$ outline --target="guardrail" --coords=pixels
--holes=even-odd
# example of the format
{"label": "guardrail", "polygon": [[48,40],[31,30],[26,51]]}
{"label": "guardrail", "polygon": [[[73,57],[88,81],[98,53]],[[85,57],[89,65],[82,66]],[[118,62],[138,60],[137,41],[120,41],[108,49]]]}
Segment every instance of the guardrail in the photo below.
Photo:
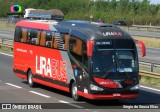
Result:
{"label": "guardrail", "polygon": [[129,32],[131,30],[139,31],[143,31],[156,32],[160,32],[160,26],[154,26],[140,25],[134,25],[130,26],[121,26],[119,27]]}
{"label": "guardrail", "polygon": [[[160,74],[156,73],[153,72],[157,70],[154,70],[158,68],[159,72],[160,70],[160,64],[153,63],[141,61],[140,63],[139,61],[139,65],[142,66],[146,66],[150,68],[150,72],[140,70],[140,75],[146,76],[154,78],[160,78]],[[5,47],[11,48],[12,52],[13,50],[13,40],[11,39],[4,38],[0,38],[1,42],[0,40],[0,49],[2,46]],[[147,69],[148,71],[148,68]]]}
{"label": "guardrail", "polygon": [[5,47],[12,49],[10,50],[13,51],[13,40],[11,39],[4,38],[0,38],[1,42],[0,40],[0,48]]}
{"label": "guardrail", "polygon": [[160,26],[154,26],[140,25],[132,25],[133,28],[134,26],[137,30],[141,30],[141,29],[149,31],[160,31]]}
{"label": "guardrail", "polygon": [[7,18],[0,18],[0,22],[7,22]]}

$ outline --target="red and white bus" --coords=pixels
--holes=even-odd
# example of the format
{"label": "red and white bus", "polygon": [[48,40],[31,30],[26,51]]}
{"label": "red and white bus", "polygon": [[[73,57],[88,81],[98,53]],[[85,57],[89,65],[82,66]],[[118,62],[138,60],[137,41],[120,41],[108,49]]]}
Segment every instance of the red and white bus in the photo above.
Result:
{"label": "red and white bus", "polygon": [[145,45],[140,41],[134,41],[129,34],[122,30],[116,26],[104,23],[100,23],[85,21],[75,21],[75,20],[56,22],[52,21],[40,20],[31,20],[29,21],[25,20],[19,22],[16,24],[14,40],[14,55],[13,70],[15,74],[19,77],[28,81],[29,86],[33,87],[35,83],[41,84],[58,89],[71,93],[73,100],[79,100],[80,96],[90,99],[96,99],[100,100],[107,99],[124,99],[137,98],[139,93],[139,74],[138,55],[136,46],[135,42],[139,44],[141,49],[142,56],[145,56]]}

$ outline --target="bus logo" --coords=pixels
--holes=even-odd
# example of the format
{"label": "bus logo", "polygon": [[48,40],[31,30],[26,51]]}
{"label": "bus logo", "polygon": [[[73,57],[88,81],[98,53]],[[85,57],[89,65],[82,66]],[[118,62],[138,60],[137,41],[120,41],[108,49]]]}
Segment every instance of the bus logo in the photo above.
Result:
{"label": "bus logo", "polygon": [[49,77],[55,80],[59,80],[65,82],[67,81],[67,73],[66,69],[67,65],[67,62],[65,61],[58,60],[44,57],[42,56],[37,56],[36,54],[36,73],[38,74],[42,74],[40,75],[44,74],[45,77]]}

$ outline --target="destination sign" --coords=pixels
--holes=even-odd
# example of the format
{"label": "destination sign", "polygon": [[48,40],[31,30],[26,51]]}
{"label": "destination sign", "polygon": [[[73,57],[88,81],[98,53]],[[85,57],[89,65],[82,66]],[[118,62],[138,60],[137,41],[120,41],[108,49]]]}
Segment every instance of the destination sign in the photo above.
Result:
{"label": "destination sign", "polygon": [[103,41],[99,42],[96,42],[96,45],[112,45],[112,42],[110,41]]}

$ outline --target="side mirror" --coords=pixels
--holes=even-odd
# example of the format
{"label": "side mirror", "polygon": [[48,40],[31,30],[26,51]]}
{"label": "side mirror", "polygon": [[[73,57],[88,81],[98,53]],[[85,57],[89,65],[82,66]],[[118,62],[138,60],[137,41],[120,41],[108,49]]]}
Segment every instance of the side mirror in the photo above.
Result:
{"label": "side mirror", "polygon": [[145,45],[142,41],[138,40],[134,40],[136,44],[138,44],[140,48],[141,52],[141,56],[143,57],[146,56],[146,49]]}
{"label": "side mirror", "polygon": [[94,43],[93,41],[89,40],[87,43],[87,56],[92,57],[92,55]]}

